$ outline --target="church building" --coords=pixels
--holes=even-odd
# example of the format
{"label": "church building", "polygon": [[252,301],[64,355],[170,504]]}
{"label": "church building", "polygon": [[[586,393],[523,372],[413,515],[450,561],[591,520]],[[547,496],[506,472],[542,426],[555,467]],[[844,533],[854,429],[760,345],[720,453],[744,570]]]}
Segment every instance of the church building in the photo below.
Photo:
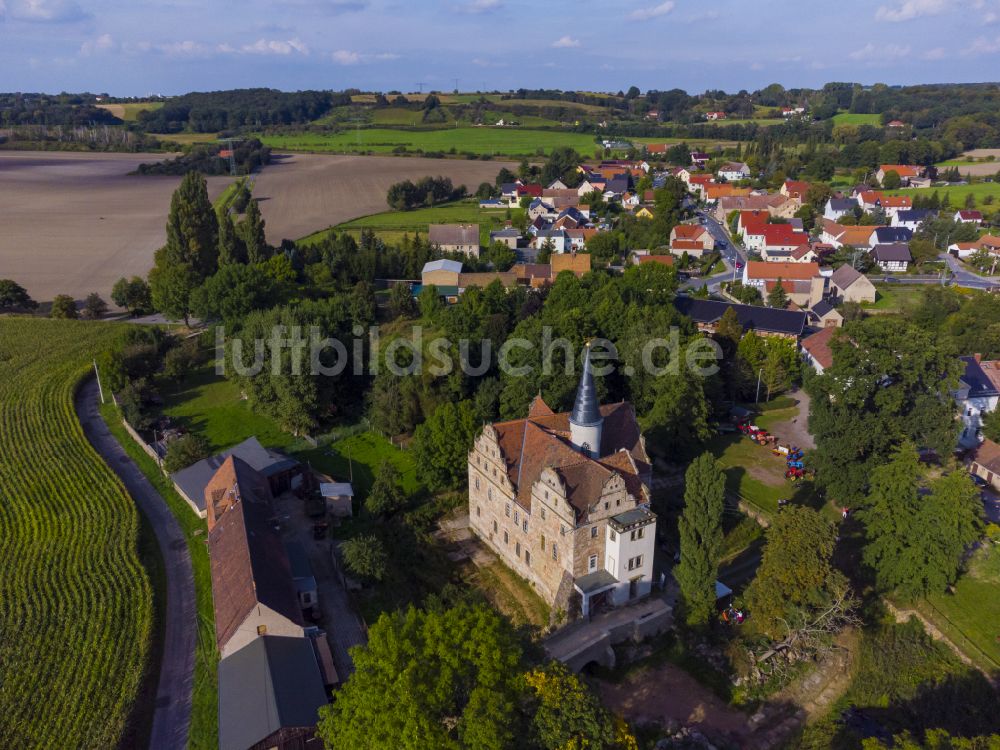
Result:
{"label": "church building", "polygon": [[650,593],[652,583],[656,517],[649,509],[652,468],[631,403],[599,404],[588,349],[572,412],[556,414],[538,395],[531,404],[526,418],[487,425],[469,453],[470,528],[511,568],[531,583],[545,601],[572,617],[591,614],[597,606],[620,606]]}

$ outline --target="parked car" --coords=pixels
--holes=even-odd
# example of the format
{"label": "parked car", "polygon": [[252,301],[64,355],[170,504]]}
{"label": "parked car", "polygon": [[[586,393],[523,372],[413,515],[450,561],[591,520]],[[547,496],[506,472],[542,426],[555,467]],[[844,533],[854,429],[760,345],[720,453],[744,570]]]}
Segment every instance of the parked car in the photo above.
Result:
{"label": "parked car", "polygon": [[982,488],[987,488],[988,484],[985,479],[980,476],[976,474],[970,474],[972,480],[977,487]]}

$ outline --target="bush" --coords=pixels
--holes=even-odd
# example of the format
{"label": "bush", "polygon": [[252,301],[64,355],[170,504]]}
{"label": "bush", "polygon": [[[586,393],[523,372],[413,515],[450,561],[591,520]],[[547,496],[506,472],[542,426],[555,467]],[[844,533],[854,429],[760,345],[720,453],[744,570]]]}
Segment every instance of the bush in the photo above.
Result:
{"label": "bush", "polygon": [[74,299],[68,295],[57,295],[53,301],[50,313],[52,318],[69,319],[75,319],[79,317]]}
{"label": "bush", "polygon": [[384,579],[388,571],[388,554],[382,541],[374,535],[364,535],[345,541],[341,547],[345,564],[350,571],[366,579],[380,581]]}
{"label": "bush", "polygon": [[171,441],[168,445],[164,462],[164,468],[171,473],[181,470],[211,455],[211,451],[207,443],[203,438],[189,433]]}

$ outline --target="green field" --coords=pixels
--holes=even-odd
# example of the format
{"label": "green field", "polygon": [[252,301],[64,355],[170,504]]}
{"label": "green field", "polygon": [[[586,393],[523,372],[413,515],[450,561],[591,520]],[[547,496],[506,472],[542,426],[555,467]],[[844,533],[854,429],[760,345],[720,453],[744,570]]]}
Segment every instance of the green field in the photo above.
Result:
{"label": "green field", "polygon": [[570,146],[585,155],[592,154],[596,145],[593,136],[579,133],[534,130],[517,128],[477,127],[459,127],[430,130],[401,130],[385,128],[362,128],[329,135],[309,133],[259,136],[263,143],[279,150],[318,152],[347,152],[370,151],[376,153],[389,153],[397,147],[428,152],[448,152],[453,148],[458,152],[497,156],[533,156],[541,149],[546,153],[559,146]]}
{"label": "green field", "polygon": [[149,102],[134,102],[114,104],[109,104],[97,105],[101,108],[110,112],[115,116],[127,122],[136,121],[141,111],[154,111],[162,107],[164,103],[159,101],[151,101]]}
{"label": "green field", "polygon": [[135,442],[122,426],[120,413],[115,406],[109,403],[101,407],[101,414],[110,431],[166,502],[182,529],[191,557],[195,590],[198,624],[192,704],[192,713],[187,746],[193,750],[215,750],[218,746],[218,730],[217,651],[209,556],[205,541],[207,530],[205,521],[192,513],[189,505],[177,493],[172,484],[163,474],[156,463]]}
{"label": "green field", "polygon": [[218,139],[218,134],[204,133],[171,133],[163,134],[151,133],[148,135],[163,141],[171,141],[183,145],[187,145],[197,143],[215,143]]}
{"label": "green field", "polygon": [[918,606],[921,612],[955,643],[972,661],[989,672],[1000,672],[1000,641],[997,636],[997,624],[1000,620],[1000,546],[987,546],[978,550],[971,560],[968,572],[954,585],[954,593],[943,593],[932,595]]}
{"label": "green field", "polygon": [[[479,209],[478,202],[469,200],[408,211],[390,211],[359,218],[336,226],[334,230],[358,233],[363,229],[371,229],[386,243],[398,243],[405,233],[412,236],[419,232],[426,239],[428,224],[451,223],[480,224],[480,243],[488,243],[489,231],[503,227],[507,217],[507,210],[491,210]],[[324,239],[332,230],[327,228],[299,240],[308,244]],[[524,212],[523,208],[510,209],[512,218]]]}
{"label": "green field", "polygon": [[964,203],[967,195],[972,194],[978,205],[983,205],[983,200],[988,196],[992,197],[994,203],[1000,202],[1000,182],[978,182],[970,184],[946,186],[948,187],[914,188],[886,191],[890,195],[929,196],[936,191],[942,199],[946,195],[950,196],[951,206],[956,209],[964,207]]}
{"label": "green field", "polygon": [[89,373],[92,358],[120,333],[114,324],[4,317],[0,322],[0,571],[0,745],[13,748],[116,747],[124,734],[142,680],[153,628],[152,588],[138,556],[139,514],[123,485],[87,442],[75,413],[73,400],[77,385]]}
{"label": "green field", "polygon": [[840,112],[832,118],[835,125],[866,125],[881,126],[881,116],[878,114],[864,114],[845,112]]}

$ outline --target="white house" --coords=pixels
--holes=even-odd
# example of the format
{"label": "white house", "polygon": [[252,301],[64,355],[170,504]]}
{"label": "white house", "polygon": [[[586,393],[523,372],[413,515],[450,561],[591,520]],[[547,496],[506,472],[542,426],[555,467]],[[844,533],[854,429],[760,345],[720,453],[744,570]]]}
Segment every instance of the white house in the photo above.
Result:
{"label": "white house", "polygon": [[953,217],[953,221],[966,223],[981,224],[983,220],[983,216],[980,211],[972,210],[958,210]]}
{"label": "white house", "polygon": [[901,242],[881,244],[876,245],[871,252],[872,259],[883,271],[897,273],[906,271],[912,259],[908,244]]}
{"label": "white house", "polygon": [[965,365],[965,370],[959,381],[959,387],[955,394],[963,429],[958,440],[962,446],[968,448],[977,446],[981,440],[980,434],[983,415],[995,410],[1000,399],[1000,361],[982,361],[979,355],[959,357]]}
{"label": "white house", "polygon": [[747,179],[750,177],[750,168],[746,163],[738,162],[729,162],[720,167],[717,173],[719,177],[731,182]]}
{"label": "white house", "polygon": [[823,217],[832,221],[838,221],[845,216],[853,216],[855,208],[857,207],[857,202],[850,199],[845,199],[829,198],[825,206]]}

